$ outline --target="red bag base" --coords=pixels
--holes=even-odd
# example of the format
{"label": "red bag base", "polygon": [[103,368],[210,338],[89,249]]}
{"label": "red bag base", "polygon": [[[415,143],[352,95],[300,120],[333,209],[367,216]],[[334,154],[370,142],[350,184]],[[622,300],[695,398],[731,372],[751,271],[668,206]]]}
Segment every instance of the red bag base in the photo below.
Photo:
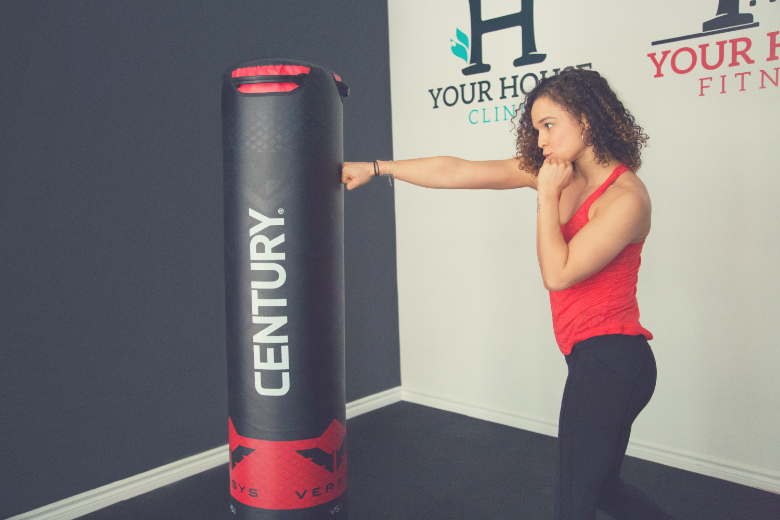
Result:
{"label": "red bag base", "polygon": [[293,441],[263,441],[240,436],[235,429],[231,418],[229,420],[230,474],[230,492],[234,499],[248,506],[265,509],[283,510],[308,508],[326,503],[343,494],[347,487],[346,427],[335,419],[319,438]]}

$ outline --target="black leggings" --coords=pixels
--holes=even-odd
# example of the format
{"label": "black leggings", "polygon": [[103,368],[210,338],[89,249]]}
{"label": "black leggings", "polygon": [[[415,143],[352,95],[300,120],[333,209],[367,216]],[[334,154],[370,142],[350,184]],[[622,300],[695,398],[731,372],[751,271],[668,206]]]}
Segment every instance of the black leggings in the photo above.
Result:
{"label": "black leggings", "polygon": [[598,508],[619,520],[653,520],[674,518],[659,509],[652,499],[620,478],[621,467],[629,439],[632,423],[649,401],[655,389],[656,377],[656,364],[651,348],[643,336],[631,336],[616,334],[593,337],[576,344],[566,359],[568,366],[568,375],[562,401],[559,423],[560,465],[555,520],[594,520]]}

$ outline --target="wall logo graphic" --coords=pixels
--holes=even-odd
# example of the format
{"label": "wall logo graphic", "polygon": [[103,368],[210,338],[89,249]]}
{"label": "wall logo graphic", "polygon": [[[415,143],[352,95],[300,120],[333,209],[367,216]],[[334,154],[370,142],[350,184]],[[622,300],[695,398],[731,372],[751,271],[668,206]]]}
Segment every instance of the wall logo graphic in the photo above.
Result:
{"label": "wall logo graphic", "polygon": [[[654,78],[662,78],[671,72],[678,75],[685,75],[697,69],[704,69],[703,77],[699,77],[697,88],[699,98],[713,93],[726,94],[732,92],[742,92],[753,89],[765,89],[769,86],[780,87],[780,67],[766,67],[761,69],[729,71],[730,67],[742,67],[756,64],[756,60],[770,62],[779,60],[778,51],[779,46],[778,39],[780,31],[773,30],[756,38],[755,31],[748,35],[730,34],[723,36],[721,40],[715,42],[715,48],[710,49],[710,43],[699,44],[697,49],[687,43],[679,44],[676,49],[657,51],[647,54],[651,61],[655,71]],[[652,42],[651,46],[658,46],[737,31],[756,28],[760,25],[752,13],[740,12],[739,0],[719,0],[714,18],[703,21],[701,32],[669,38]],[[706,75],[715,70],[726,74]],[[749,6],[756,6],[757,0],[751,0]],[[776,0],[764,0],[774,4]]]}
{"label": "wall logo graphic", "polygon": [[[739,9],[739,0],[719,0],[716,16],[709,20],[703,22],[702,27],[702,32],[688,35],[675,37],[663,40],[652,42],[652,45],[657,45],[706,36],[722,33],[751,28],[760,26],[758,22],[753,23],[754,18],[752,14],[746,13],[741,13]],[[755,6],[757,2],[752,0],[749,6]],[[775,0],[767,0],[770,2],[775,2]]]}
{"label": "wall logo graphic", "polygon": [[[566,66],[522,74],[480,80],[462,84],[429,89],[433,109],[478,103],[487,103],[478,109],[472,109],[465,112],[468,122],[472,125],[510,120],[523,110],[522,97],[530,92],[548,74],[557,75],[562,71],[575,66]],[[483,20],[481,0],[469,0],[470,25],[471,37],[459,28],[455,29],[455,39],[450,39],[450,49],[453,55],[470,64],[460,71],[466,76],[491,72],[491,65],[485,62],[482,44],[483,37],[487,34],[520,26],[522,35],[518,40],[517,52],[521,54],[512,60],[512,66],[519,67],[541,63],[547,59],[547,54],[537,52],[534,22],[533,0],[520,0],[520,11],[491,19]],[[591,63],[576,65],[577,68],[591,68]],[[513,101],[500,103],[494,102],[494,96],[499,100],[513,99]]]}
{"label": "wall logo graphic", "polygon": [[452,52],[472,65],[461,70],[464,75],[470,75],[483,73],[491,71],[491,66],[483,62],[482,39],[485,34],[515,27],[521,27],[522,31],[521,43],[522,49],[522,54],[512,62],[515,67],[539,63],[545,60],[546,54],[537,53],[534,28],[533,7],[533,0],[521,0],[521,11],[487,20],[482,20],[481,0],[469,0],[472,44],[470,51],[470,57],[468,61],[465,56],[469,47],[469,39],[459,28],[456,32],[458,39],[463,45],[457,44],[452,47]]}
{"label": "wall logo graphic", "polygon": [[456,29],[456,37],[460,43],[454,42],[453,40],[449,40],[455,44],[451,48],[454,55],[468,62],[468,55],[469,41],[468,37],[460,29]]}

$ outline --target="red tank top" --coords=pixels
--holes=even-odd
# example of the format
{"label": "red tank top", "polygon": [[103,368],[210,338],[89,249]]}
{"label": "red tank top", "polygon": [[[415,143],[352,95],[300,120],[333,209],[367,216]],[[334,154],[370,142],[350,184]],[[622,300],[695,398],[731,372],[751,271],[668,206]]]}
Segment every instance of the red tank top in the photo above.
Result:
{"label": "red tank top", "polygon": [[[643,242],[628,245],[607,265],[600,271],[588,278],[566,289],[550,293],[554,332],[558,344],[563,354],[568,355],[575,344],[593,336],[609,334],[643,335],[648,340],[652,339],[652,334],[640,325],[636,290]],[[569,221],[560,228],[567,244],[582,227],[589,222],[588,213],[592,204],[627,168],[621,163],[610,176],[580,207]]]}

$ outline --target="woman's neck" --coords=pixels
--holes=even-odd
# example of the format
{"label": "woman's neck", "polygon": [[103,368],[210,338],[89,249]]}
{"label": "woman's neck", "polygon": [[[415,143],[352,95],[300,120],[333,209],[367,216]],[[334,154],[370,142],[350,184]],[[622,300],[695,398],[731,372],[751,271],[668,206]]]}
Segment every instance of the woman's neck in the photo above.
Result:
{"label": "woman's neck", "polygon": [[574,162],[574,176],[579,178],[585,182],[586,186],[601,186],[620,163],[617,159],[612,158],[605,164],[600,164],[591,153],[589,157],[584,157]]}

